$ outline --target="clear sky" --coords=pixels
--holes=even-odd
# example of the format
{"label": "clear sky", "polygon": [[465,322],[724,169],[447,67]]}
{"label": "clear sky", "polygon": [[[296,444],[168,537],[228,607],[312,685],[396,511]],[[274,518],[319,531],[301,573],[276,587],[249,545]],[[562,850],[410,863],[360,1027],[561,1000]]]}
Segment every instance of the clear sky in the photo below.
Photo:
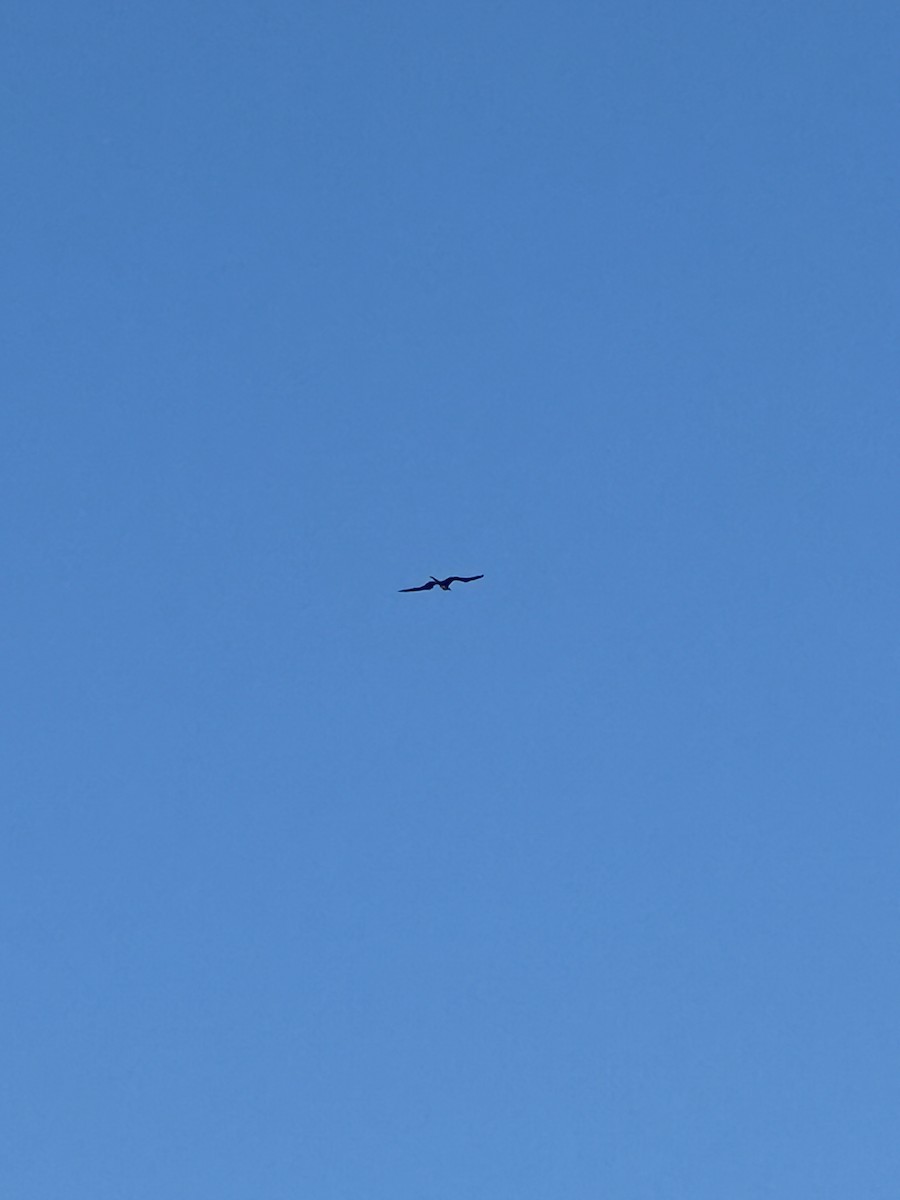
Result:
{"label": "clear sky", "polygon": [[[2,15],[4,394],[0,415],[2,514],[1,1191],[17,1200],[893,1200],[900,1194],[900,911],[898,570],[900,12],[894,3],[624,2],[173,0],[10,0]],[[397,591],[451,572],[486,576],[447,594]]]}

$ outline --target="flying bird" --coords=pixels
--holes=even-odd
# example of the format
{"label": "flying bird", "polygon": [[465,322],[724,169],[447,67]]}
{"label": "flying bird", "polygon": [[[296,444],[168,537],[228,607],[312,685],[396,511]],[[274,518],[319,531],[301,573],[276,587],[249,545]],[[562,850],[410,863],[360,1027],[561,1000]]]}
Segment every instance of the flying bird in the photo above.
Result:
{"label": "flying bird", "polygon": [[454,582],[461,582],[466,583],[483,578],[482,574],[470,577],[465,577],[453,576],[440,580],[433,576],[430,577],[430,581],[421,586],[403,589],[399,589],[400,592],[415,592],[429,590],[437,586],[442,590],[446,591],[450,591],[450,585]]}

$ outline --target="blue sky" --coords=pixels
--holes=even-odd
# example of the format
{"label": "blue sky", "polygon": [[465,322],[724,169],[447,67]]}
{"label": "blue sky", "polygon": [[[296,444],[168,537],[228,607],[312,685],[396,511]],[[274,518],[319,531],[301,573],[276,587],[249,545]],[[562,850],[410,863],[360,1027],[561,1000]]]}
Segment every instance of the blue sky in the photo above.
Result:
{"label": "blue sky", "polygon": [[[5,400],[0,411],[3,517],[2,1149],[0,1181],[16,1200],[382,1200],[792,1200],[898,1196],[898,651],[898,16],[894,4],[607,3],[14,3],[3,15]],[[450,593],[398,594],[430,575],[485,573]]]}

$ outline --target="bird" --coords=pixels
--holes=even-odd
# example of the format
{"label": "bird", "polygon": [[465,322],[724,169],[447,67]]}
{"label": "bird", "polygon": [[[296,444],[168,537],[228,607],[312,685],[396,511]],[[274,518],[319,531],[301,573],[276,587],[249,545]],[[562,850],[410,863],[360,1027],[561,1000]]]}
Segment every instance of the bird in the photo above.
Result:
{"label": "bird", "polygon": [[450,591],[450,585],[454,582],[461,582],[466,583],[483,578],[483,574],[470,577],[451,576],[439,581],[435,576],[430,576],[430,581],[418,587],[414,587],[397,590],[401,592],[416,592],[433,589],[436,586],[445,591]]}

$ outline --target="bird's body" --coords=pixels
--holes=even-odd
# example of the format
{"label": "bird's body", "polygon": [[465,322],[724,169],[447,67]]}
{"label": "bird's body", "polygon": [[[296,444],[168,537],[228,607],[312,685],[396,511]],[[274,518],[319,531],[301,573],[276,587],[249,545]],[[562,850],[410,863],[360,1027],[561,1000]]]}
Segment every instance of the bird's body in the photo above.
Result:
{"label": "bird's body", "polygon": [[453,576],[440,580],[433,576],[430,577],[430,581],[418,587],[399,589],[402,592],[414,592],[430,590],[436,586],[445,591],[450,591],[450,585],[454,582],[461,582],[465,583],[484,578],[483,574],[470,577],[465,577]]}

